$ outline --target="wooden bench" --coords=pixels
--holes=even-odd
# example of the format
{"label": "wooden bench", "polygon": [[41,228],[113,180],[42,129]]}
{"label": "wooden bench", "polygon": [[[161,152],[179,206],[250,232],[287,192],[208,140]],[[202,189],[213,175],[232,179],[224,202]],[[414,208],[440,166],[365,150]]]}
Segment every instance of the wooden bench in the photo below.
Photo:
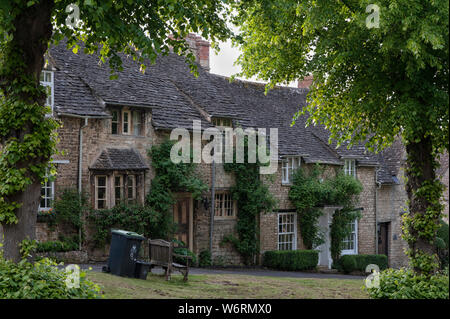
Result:
{"label": "wooden bench", "polygon": [[[189,265],[189,261],[193,258],[190,256],[177,254],[173,253],[174,245],[173,243],[160,239],[153,240],[148,240],[149,250],[150,269],[156,266],[162,267],[165,271],[166,280],[170,280],[171,274],[174,270],[178,271],[184,275],[183,281],[188,281]],[[186,259],[186,265],[181,264],[173,262],[173,257],[178,257]]]}

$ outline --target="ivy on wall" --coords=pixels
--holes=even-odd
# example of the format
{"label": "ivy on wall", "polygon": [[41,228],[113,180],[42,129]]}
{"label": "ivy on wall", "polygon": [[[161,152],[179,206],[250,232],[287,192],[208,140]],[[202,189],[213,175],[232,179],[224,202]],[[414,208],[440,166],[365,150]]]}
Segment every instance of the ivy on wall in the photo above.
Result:
{"label": "ivy on wall", "polygon": [[170,140],[166,140],[160,144],[152,146],[148,153],[149,156],[152,160],[152,167],[154,168],[155,176],[151,182],[151,189],[146,197],[144,205],[130,205],[122,203],[108,210],[96,210],[91,213],[90,218],[94,223],[97,230],[94,238],[97,246],[104,245],[109,232],[112,227],[119,227],[142,234],[149,238],[158,238],[171,240],[176,229],[176,225],[173,222],[172,211],[172,207],[175,202],[174,193],[179,192],[190,192],[194,199],[198,199],[203,192],[207,190],[207,186],[195,175],[195,165],[192,160],[188,163],[173,163],[170,158],[170,151],[175,142]]}
{"label": "ivy on wall", "polygon": [[260,168],[263,164],[258,161],[255,163],[248,163],[249,152],[248,151],[247,138],[244,141],[244,163],[236,163],[236,153],[233,163],[224,163],[224,170],[227,172],[233,172],[235,176],[235,186],[231,188],[232,199],[237,201],[238,210],[237,215],[237,231],[238,237],[231,234],[224,237],[223,243],[229,242],[233,244],[236,249],[244,259],[244,263],[248,265],[255,263],[255,257],[259,252],[258,229],[257,218],[261,212],[270,212],[276,206],[276,200],[269,191],[268,186],[264,184],[260,177]]}
{"label": "ivy on wall", "polygon": [[348,224],[360,215],[354,209],[356,197],[363,189],[362,185],[358,180],[351,176],[345,175],[342,170],[336,169],[334,176],[326,179],[322,178],[324,174],[324,168],[317,163],[312,169],[308,170],[302,167],[295,172],[293,179],[293,184],[289,191],[289,198],[297,210],[302,237],[306,249],[312,249],[323,243],[324,239],[318,224],[318,220],[322,214],[321,206],[342,206],[343,208],[334,214],[330,231],[331,241],[331,253],[333,260],[339,258],[342,247],[342,242],[345,237],[349,235],[350,230]]}

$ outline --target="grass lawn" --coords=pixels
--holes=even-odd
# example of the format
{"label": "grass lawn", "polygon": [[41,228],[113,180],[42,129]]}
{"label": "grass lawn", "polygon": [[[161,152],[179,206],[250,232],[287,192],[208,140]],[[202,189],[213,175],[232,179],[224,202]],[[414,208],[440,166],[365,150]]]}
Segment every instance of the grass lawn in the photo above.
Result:
{"label": "grass lawn", "polygon": [[155,299],[159,298],[166,299],[172,298],[181,299],[187,299],[191,298],[198,299],[228,298],[241,299],[265,298],[270,299],[355,299],[368,298],[367,294],[362,290],[363,280],[359,279],[320,279],[314,278],[308,279],[234,275],[189,275],[189,282],[183,283],[181,275],[174,274],[168,283],[162,275],[149,274],[146,280],[119,277],[111,274],[89,271],[87,277],[101,286],[106,299],[137,299],[150,298]]}

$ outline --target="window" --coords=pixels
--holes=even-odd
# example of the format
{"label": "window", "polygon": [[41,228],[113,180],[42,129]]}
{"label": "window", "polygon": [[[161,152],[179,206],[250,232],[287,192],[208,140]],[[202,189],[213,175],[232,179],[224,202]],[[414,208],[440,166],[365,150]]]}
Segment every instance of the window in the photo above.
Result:
{"label": "window", "polygon": [[114,134],[118,134],[119,122],[119,112],[115,110],[113,111],[112,112],[112,120],[111,133]]}
{"label": "window", "polygon": [[232,127],[232,119],[228,118],[212,118],[212,123],[214,126],[221,127]]}
{"label": "window", "polygon": [[95,208],[98,209],[102,209],[107,208],[107,176],[96,176],[95,183]]}
{"label": "window", "polygon": [[354,177],[356,177],[356,167],[355,160],[351,160],[347,159],[344,162],[344,172],[346,175],[350,175]]}
{"label": "window", "polygon": [[45,87],[45,88],[47,95],[45,105],[51,107],[52,112],[53,111],[54,101],[54,79],[53,72],[51,71],[45,71],[45,70],[41,72],[40,77],[40,84]]}
{"label": "window", "polygon": [[133,111],[133,135],[138,136],[142,135],[141,131],[142,127],[142,116],[141,112],[137,111]]}
{"label": "window", "polygon": [[49,171],[47,168],[46,172],[45,179],[47,179],[42,182],[41,191],[41,199],[39,209],[41,211],[46,211],[50,209],[53,203],[54,199],[54,182],[51,175],[50,176]]}
{"label": "window", "polygon": [[115,201],[115,205],[118,205],[123,199],[123,176],[118,175],[120,176],[114,176],[114,189]]}
{"label": "window", "polygon": [[127,198],[128,202],[132,202],[135,201],[136,197],[136,177],[133,175],[128,175],[127,178]]}
{"label": "window", "polygon": [[285,184],[289,184],[293,182],[293,175],[296,169],[300,168],[301,158],[299,157],[287,157],[282,160],[282,183]]}
{"label": "window", "polygon": [[297,237],[296,232],[297,234],[296,219],[296,212],[291,212],[287,213],[278,213],[278,250],[297,250]]}
{"label": "window", "polygon": [[215,217],[217,217],[232,218],[236,216],[236,204],[234,200],[232,199],[232,195],[228,192],[220,192],[215,194]]}
{"label": "window", "polygon": [[122,114],[122,121],[123,119],[122,126],[122,133],[127,135],[130,134],[130,111],[123,111]]}
{"label": "window", "polygon": [[351,230],[351,232],[343,241],[343,249],[341,253],[343,255],[353,254],[357,254],[357,245],[358,247],[357,238],[357,220],[353,220],[348,226]]}

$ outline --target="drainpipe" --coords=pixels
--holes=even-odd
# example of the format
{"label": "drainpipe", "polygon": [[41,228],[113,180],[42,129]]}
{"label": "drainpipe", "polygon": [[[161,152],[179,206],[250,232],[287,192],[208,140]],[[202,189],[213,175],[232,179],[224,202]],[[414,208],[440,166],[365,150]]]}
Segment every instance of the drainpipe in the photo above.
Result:
{"label": "drainpipe", "polygon": [[376,253],[377,255],[379,251],[378,248],[378,204],[378,191],[381,187],[381,184],[382,183],[378,182],[378,178],[379,169],[376,170],[375,179],[375,185],[376,183],[375,192],[375,245]]}
{"label": "drainpipe", "polygon": [[210,231],[210,238],[209,249],[211,253],[211,257],[212,255],[213,233],[214,225],[214,217],[215,211],[214,213],[215,205],[215,165],[214,158],[212,162],[211,173],[211,200],[211,205],[210,218],[211,222]]}
{"label": "drainpipe", "polygon": [[[87,127],[88,125],[88,118],[84,116],[84,124],[80,126],[79,135],[79,159],[78,180],[78,190],[81,201],[82,191],[82,168],[83,142],[83,128]],[[82,234],[82,230],[80,226],[79,233],[79,250],[81,251],[82,247],[81,246]],[[82,217],[82,210],[80,207],[80,220]]]}

